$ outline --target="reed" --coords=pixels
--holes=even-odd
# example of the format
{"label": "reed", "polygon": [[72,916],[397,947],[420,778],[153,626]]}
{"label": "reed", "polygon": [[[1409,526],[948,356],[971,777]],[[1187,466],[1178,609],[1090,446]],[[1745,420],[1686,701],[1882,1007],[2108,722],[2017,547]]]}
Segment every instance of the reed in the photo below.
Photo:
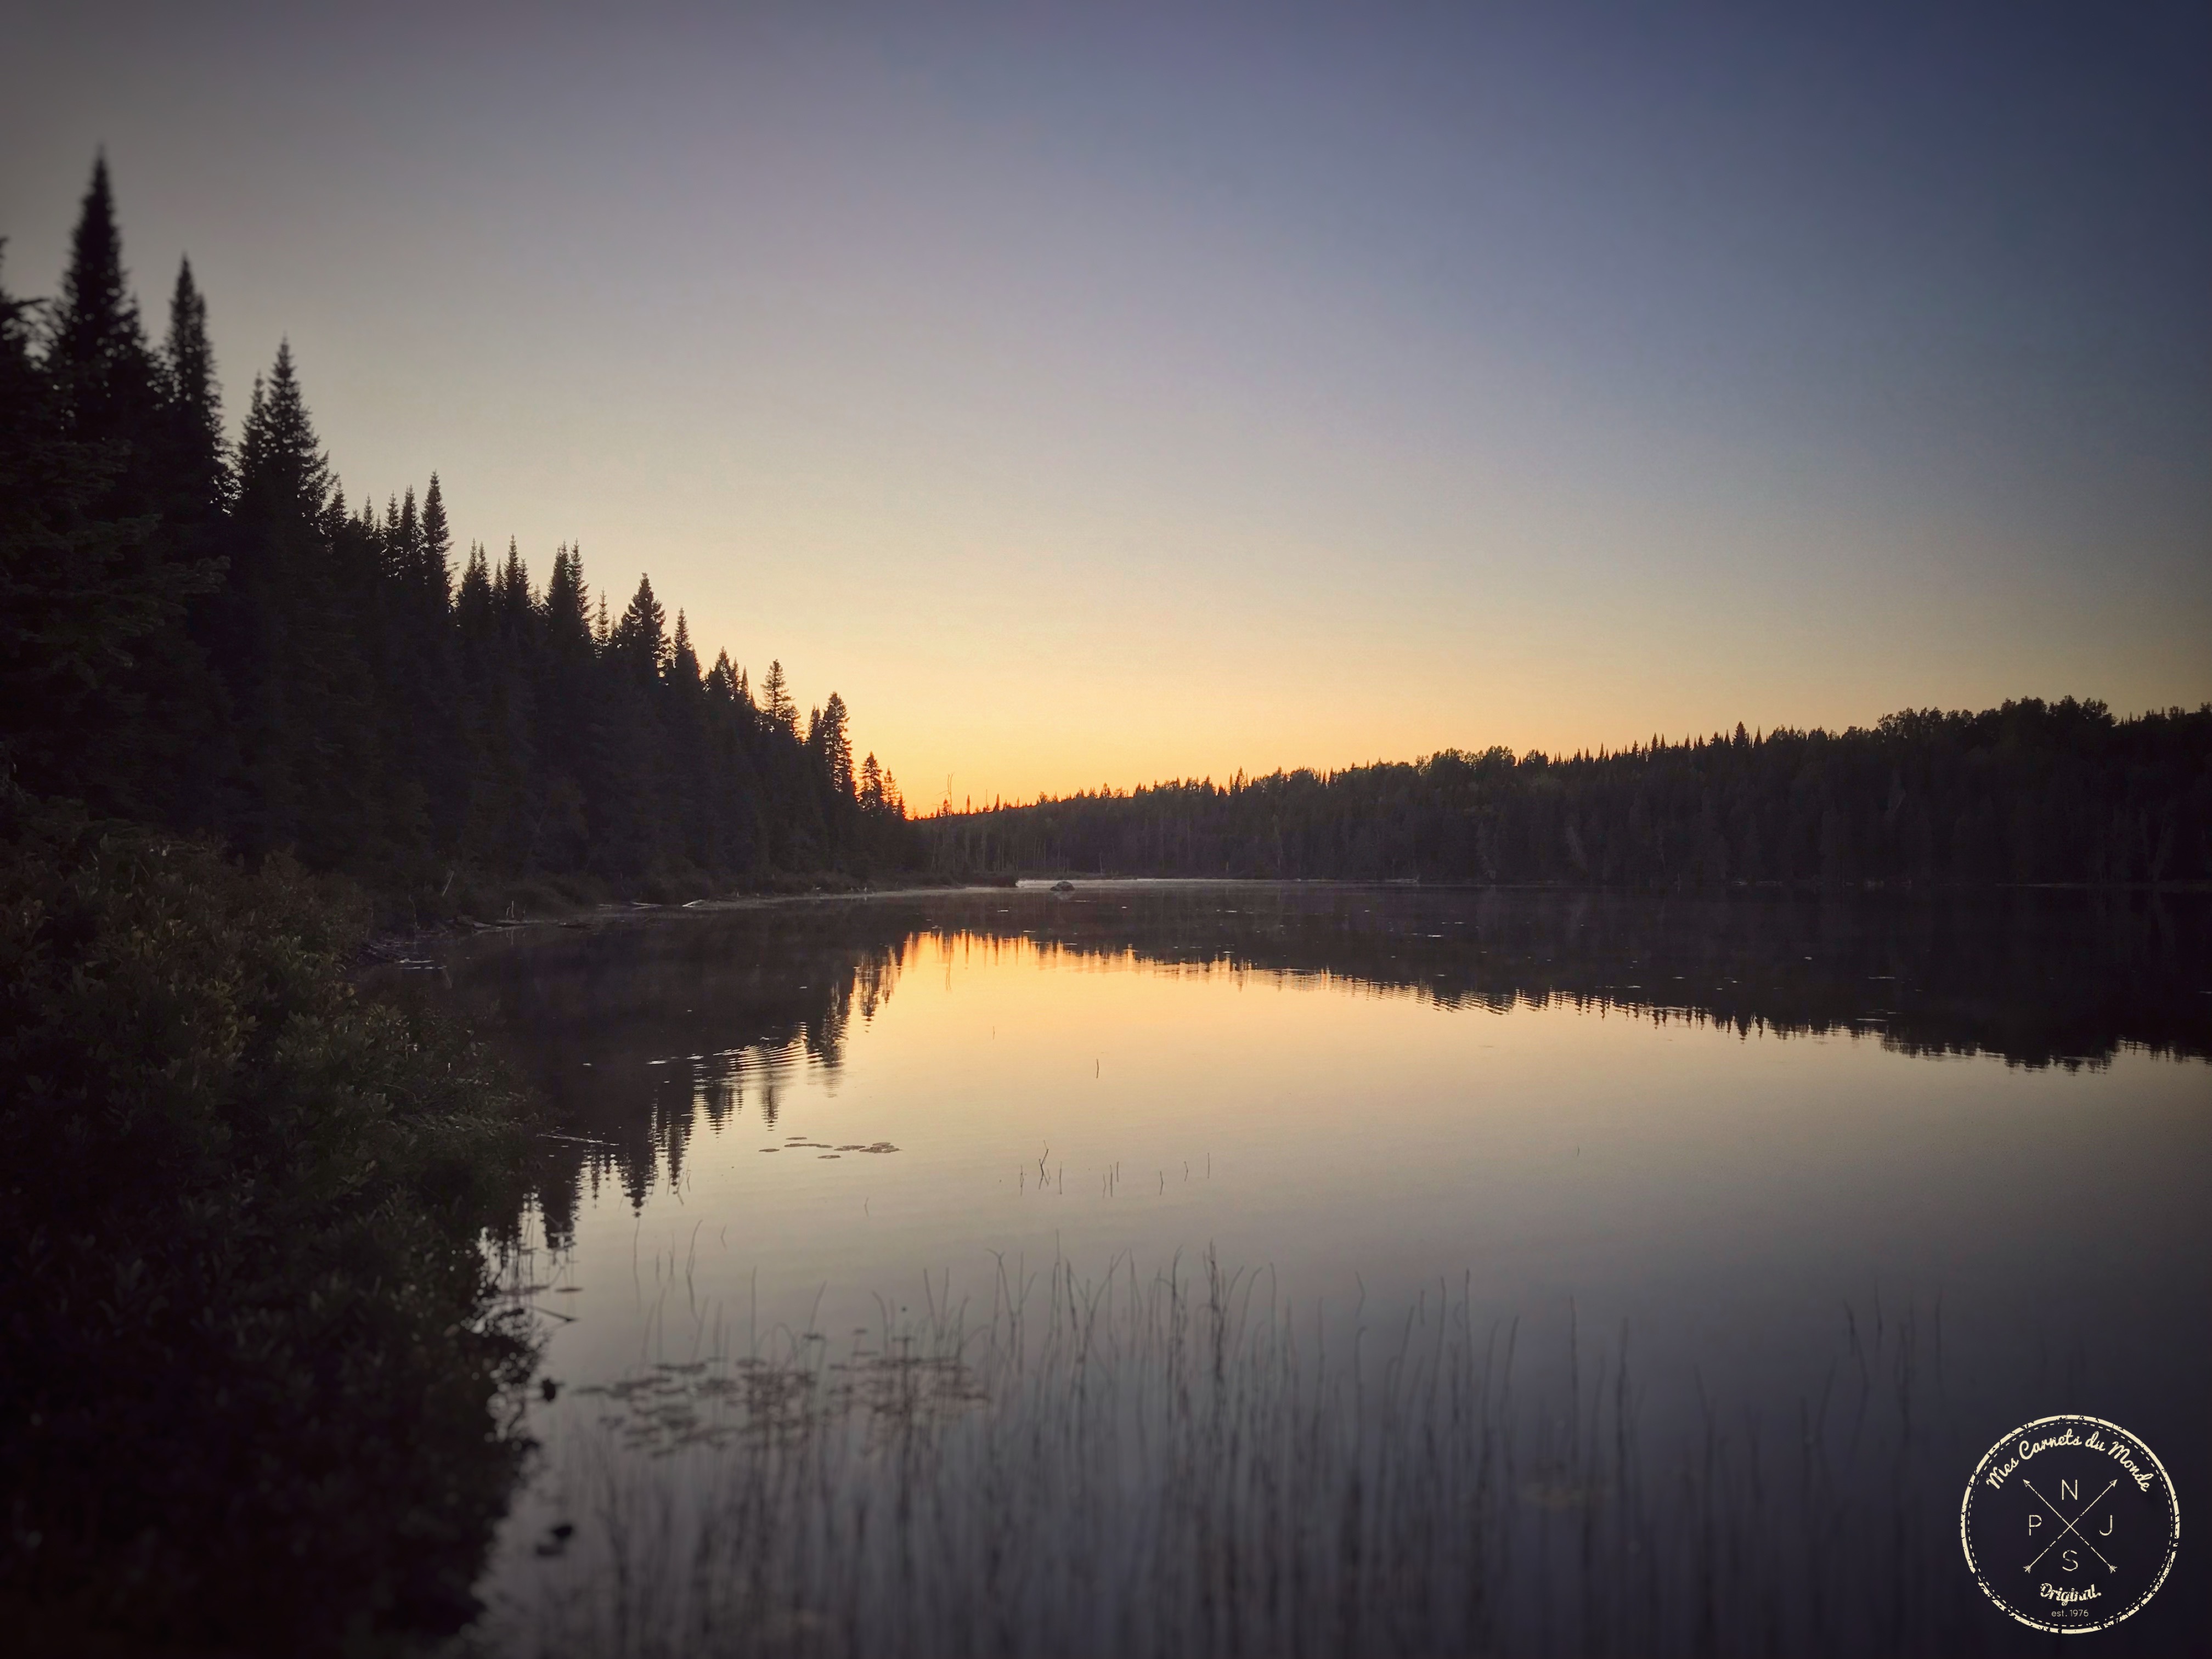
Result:
{"label": "reed", "polygon": [[1516,1326],[1479,1319],[1467,1287],[1435,1286],[1383,1330],[1359,1326],[1348,1338],[1277,1297],[1270,1274],[1229,1272],[1212,1255],[1146,1276],[1127,1261],[1091,1279],[1064,1261],[1028,1276],[1002,1267],[986,1301],[957,1303],[936,1283],[918,1309],[837,1345],[817,1333],[784,1331],[741,1353],[642,1370],[597,1392],[591,1419],[554,1446],[538,1500],[572,1527],[508,1579],[477,1641],[485,1651],[541,1656],[1172,1656],[1972,1652],[1988,1632],[1947,1547],[1959,1462],[1928,1453],[1942,1393],[1917,1316],[1844,1322],[1826,1389],[1786,1425],[1708,1406],[1650,1435],[1644,1392],[1618,1340],[1595,1346],[1571,1329],[1540,1372]]}

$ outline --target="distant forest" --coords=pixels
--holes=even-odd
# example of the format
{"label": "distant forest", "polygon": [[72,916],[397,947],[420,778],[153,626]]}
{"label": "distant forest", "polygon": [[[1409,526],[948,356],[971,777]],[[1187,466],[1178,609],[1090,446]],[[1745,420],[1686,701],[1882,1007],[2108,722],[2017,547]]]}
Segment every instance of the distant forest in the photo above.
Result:
{"label": "distant forest", "polygon": [[0,767],[33,795],[74,799],[106,815],[215,836],[249,855],[279,849],[385,886],[435,887],[454,874],[582,876],[635,890],[641,881],[875,868],[908,861],[915,850],[896,783],[870,755],[855,765],[848,710],[837,695],[801,716],[775,662],[756,684],[723,653],[704,667],[680,610],[672,624],[648,579],[617,610],[587,586],[580,550],[562,547],[541,586],[513,544],[497,557],[476,545],[457,562],[440,480],[383,504],[349,505],[318,440],[288,344],[256,385],[239,443],[226,442],[204,303],[187,261],[177,273],[164,342],[150,345],[127,283],[105,161],[94,166],[60,296],[45,304],[0,296]]}
{"label": "distant forest", "polygon": [[1723,734],[1556,759],[1541,753],[1443,751],[1414,763],[1158,785],[924,819],[933,859],[940,867],[1109,873],[1711,888],[1741,883],[1826,885],[2167,883],[2212,879],[2212,705],[2116,720],[2102,702],[2026,699],[1980,713],[1910,711],[1888,715],[1871,729]]}
{"label": "distant forest", "polygon": [[1981,714],[1905,711],[1868,730],[1745,732],[1570,757],[1446,750],[1414,763],[1156,785],[915,821],[872,755],[854,764],[848,710],[836,694],[802,716],[775,662],[756,683],[723,653],[704,666],[681,611],[672,623],[647,578],[617,611],[586,583],[580,550],[563,546],[538,585],[516,547],[456,556],[441,484],[349,507],[316,436],[289,346],[257,381],[239,443],[225,441],[204,300],[183,264],[161,346],[149,343],[127,283],[105,163],[94,167],[60,296],[45,304],[0,297],[0,773],[32,794],[82,800],[98,813],[214,836],[249,855],[285,848],[309,865],[418,891],[471,878],[580,878],[632,892],[802,872],[930,866],[944,875],[1036,871],[1686,887],[1750,883],[2176,882],[2212,879],[2212,705],[2117,720],[2098,702],[2021,700]]}

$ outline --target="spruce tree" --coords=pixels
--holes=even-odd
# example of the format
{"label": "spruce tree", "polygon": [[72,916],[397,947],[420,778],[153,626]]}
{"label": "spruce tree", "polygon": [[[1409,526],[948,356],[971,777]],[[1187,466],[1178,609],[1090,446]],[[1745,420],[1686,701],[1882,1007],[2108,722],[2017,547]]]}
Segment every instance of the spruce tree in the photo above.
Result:
{"label": "spruce tree", "polygon": [[81,793],[88,751],[112,729],[107,688],[140,640],[160,626],[179,599],[143,556],[155,526],[152,519],[118,520],[98,511],[117,470],[112,449],[70,439],[64,402],[44,366],[32,356],[29,307],[0,291],[0,771],[37,790]]}
{"label": "spruce tree", "polygon": [[638,588],[611,635],[613,649],[641,682],[658,681],[667,663],[668,653],[665,611],[654,595],[648,577],[641,576]]}
{"label": "spruce tree", "polygon": [[127,636],[110,634],[107,665],[70,705],[76,735],[69,787],[104,810],[146,817],[168,808],[188,729],[205,701],[204,686],[170,682],[191,679],[191,650],[183,635],[185,605],[216,578],[213,548],[163,530],[156,520],[175,508],[163,472],[167,440],[161,367],[149,349],[124,267],[108,173],[103,159],[96,162],[75,230],[60,298],[50,313],[44,366],[56,436],[89,447],[97,485],[76,510],[112,525],[143,524],[114,546],[112,564],[97,580],[115,592],[133,589],[155,607]]}
{"label": "spruce tree", "polygon": [[463,684],[452,622],[452,538],[439,477],[433,473],[418,508],[411,487],[403,499],[397,549],[392,564],[397,576],[386,604],[386,669],[382,686],[390,750],[423,805],[417,852],[432,860],[445,858],[462,835],[469,793]]}
{"label": "spruce tree", "polygon": [[548,641],[556,656],[588,657],[592,641],[590,594],[584,583],[580,554],[564,544],[556,552],[544,598],[544,607]]}
{"label": "spruce tree", "polygon": [[666,677],[671,686],[680,692],[696,692],[702,685],[702,672],[696,653],[690,639],[685,614],[679,609],[669,653]]}
{"label": "spruce tree", "polygon": [[240,448],[239,501],[241,514],[262,522],[319,526],[333,487],[329,466],[308,415],[288,340],[283,341],[267,378],[257,377]]}
{"label": "spruce tree", "polygon": [[820,755],[829,786],[837,797],[849,801],[855,791],[847,708],[840,696],[833,690],[821,711],[811,738]]}
{"label": "spruce tree", "polygon": [[205,305],[187,261],[181,263],[171,297],[167,332],[156,369],[160,399],[145,457],[148,502],[161,519],[149,550],[191,592],[191,605],[149,637],[128,675],[130,691],[142,711],[136,742],[118,748],[116,757],[134,774],[128,798],[136,812],[197,828],[211,828],[223,818],[223,797],[234,785],[238,760],[222,684],[207,659],[213,616],[210,601],[228,564],[234,477],[223,426]]}
{"label": "spruce tree", "polygon": [[188,258],[181,263],[172,295],[168,329],[162,355],[166,404],[161,456],[165,517],[204,524],[217,519],[229,507],[234,483],[222,425],[220,393],[207,327],[207,306],[196,284]]}
{"label": "spruce tree", "polygon": [[422,502],[420,539],[417,550],[416,582],[427,606],[442,615],[450,604],[452,589],[451,558],[453,544],[439,477],[434,471]]}
{"label": "spruce tree", "polygon": [[535,659],[533,709],[537,738],[532,828],[526,856],[543,868],[581,871],[591,863],[589,799],[599,775],[605,743],[592,620],[592,595],[586,581],[580,548],[565,544],[556,550],[543,601],[541,642]]}
{"label": "spruce tree", "polygon": [[222,830],[250,852],[290,845],[313,863],[414,882],[455,856],[499,868],[593,869],[624,880],[650,872],[820,866],[837,856],[858,807],[842,699],[814,714],[805,745],[780,662],[769,669],[765,714],[725,652],[705,674],[684,614],[670,631],[647,577],[617,620],[585,583],[580,550],[564,544],[541,596],[511,538],[503,563],[472,544],[457,587],[443,482],[351,512],[315,434],[288,340],[255,386],[239,445],[227,447],[205,302],[189,261],[179,262],[161,352],[149,350],[125,274],[105,162],[94,166],[44,353],[34,349],[30,310],[0,295],[0,762],[36,787],[73,790],[107,809]]}
{"label": "spruce tree", "polygon": [[497,602],[487,556],[480,543],[471,543],[454,605],[455,623],[464,642],[481,646],[495,635]]}
{"label": "spruce tree", "polygon": [[760,711],[769,726],[795,738],[797,711],[789,696],[780,659],[772,659],[763,685]]}
{"label": "spruce tree", "polygon": [[[108,172],[104,156],[97,160],[72,238],[70,259],[54,315],[47,356],[70,437],[81,441],[123,443],[148,450],[158,423],[157,372],[124,268]],[[125,476],[130,506],[143,507],[144,488],[129,489]]]}
{"label": "spruce tree", "polygon": [[246,817],[237,831],[252,848],[292,846],[312,863],[328,866],[383,857],[380,828],[391,821],[387,803],[404,803],[404,792],[386,768],[357,602],[340,589],[340,570],[330,538],[335,488],[286,341],[266,377],[257,380],[240,442],[234,576],[224,594],[218,660],[238,708],[247,792]]}
{"label": "spruce tree", "polygon": [[420,582],[422,552],[422,532],[414,489],[409,486],[396,509],[387,508],[386,567],[394,596],[411,595]]}
{"label": "spruce tree", "polygon": [[498,611],[503,631],[510,642],[519,647],[526,635],[533,610],[530,576],[514,539],[511,537],[505,561],[500,569],[497,581]]}

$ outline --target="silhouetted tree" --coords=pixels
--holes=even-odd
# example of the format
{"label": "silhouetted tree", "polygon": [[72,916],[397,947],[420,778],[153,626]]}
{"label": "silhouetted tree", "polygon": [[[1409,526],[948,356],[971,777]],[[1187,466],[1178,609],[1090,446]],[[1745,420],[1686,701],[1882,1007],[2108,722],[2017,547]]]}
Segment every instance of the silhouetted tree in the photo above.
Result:
{"label": "silhouetted tree", "polygon": [[1723,735],[1557,760],[1540,753],[1443,751],[1419,762],[1231,781],[1188,781],[937,819],[931,831],[935,860],[947,868],[1066,868],[1156,873],[1707,887],[1751,882],[1795,884],[2154,881],[2212,877],[2212,707],[2162,711],[2118,721],[2102,703],[2026,699],[1980,713],[1904,711],[1867,730]]}
{"label": "silhouetted tree", "polygon": [[216,830],[254,854],[289,848],[307,861],[411,887],[449,889],[459,870],[696,880],[913,854],[902,812],[883,806],[881,836],[855,837],[848,715],[835,697],[804,744],[779,663],[765,718],[726,654],[705,672],[683,615],[672,635],[648,578],[617,619],[585,582],[580,550],[562,546],[540,594],[514,543],[500,565],[472,546],[455,586],[453,533],[441,478],[352,511],[321,450],[289,341],[256,385],[234,456],[226,444],[205,302],[188,261],[179,267],[161,352],[149,349],[125,270],[108,171],[98,163],[84,198],[61,297],[43,331],[33,308],[0,295],[0,761],[22,785],[141,819]]}
{"label": "silhouetted tree", "polygon": [[28,307],[0,291],[0,742],[8,767],[32,789],[81,793],[88,750],[103,741],[120,714],[111,690],[131,667],[132,650],[179,610],[185,596],[167,572],[143,556],[156,522],[151,516],[117,517],[103,512],[125,458],[120,446],[76,440],[63,398],[32,351]]}
{"label": "silhouetted tree", "polygon": [[[145,449],[159,422],[159,379],[124,268],[108,172],[103,157],[97,161],[71,240],[71,257],[53,318],[47,362],[60,402],[66,435],[80,442],[123,444]],[[125,493],[125,508],[143,508],[146,504],[133,468],[119,467],[114,481]]]}

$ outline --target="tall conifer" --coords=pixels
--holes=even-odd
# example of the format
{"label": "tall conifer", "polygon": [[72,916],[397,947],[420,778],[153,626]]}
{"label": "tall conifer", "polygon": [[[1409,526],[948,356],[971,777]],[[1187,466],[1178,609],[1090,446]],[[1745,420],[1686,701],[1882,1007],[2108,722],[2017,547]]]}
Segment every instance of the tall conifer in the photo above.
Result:
{"label": "tall conifer", "polygon": [[289,343],[284,340],[267,378],[257,378],[240,448],[239,505],[247,515],[319,526],[333,487],[330,470],[307,409]]}
{"label": "tall conifer", "polygon": [[696,653],[690,635],[685,614],[679,609],[669,652],[666,676],[670,684],[680,691],[695,692],[702,686],[702,676]]}
{"label": "tall conifer", "polygon": [[830,787],[839,797],[848,800],[854,793],[854,781],[847,708],[841,696],[833,690],[821,711],[811,739],[820,753]]}
{"label": "tall conifer", "polygon": [[207,309],[187,259],[181,263],[172,295],[162,368],[167,404],[162,463],[166,513],[205,522],[220,514],[229,505],[233,480],[221,414],[221,398],[207,327]]}
{"label": "tall conifer", "polygon": [[455,620],[465,640],[483,640],[492,635],[495,601],[492,576],[485,551],[480,543],[471,543],[454,605]]}
{"label": "tall conifer", "polygon": [[544,599],[548,641],[557,657],[588,656],[592,641],[590,594],[584,582],[580,551],[565,544],[556,551]]}
{"label": "tall conifer", "polygon": [[797,710],[788,693],[780,659],[772,659],[763,681],[760,707],[763,716],[770,726],[788,736],[796,737]]}
{"label": "tall conifer", "polygon": [[[291,845],[312,863],[416,882],[459,859],[501,869],[595,870],[610,876],[820,865],[850,848],[854,782],[842,698],[815,712],[805,745],[780,661],[769,670],[765,718],[726,652],[705,674],[684,614],[673,625],[645,577],[617,623],[607,595],[586,586],[580,550],[564,544],[539,595],[512,538],[503,562],[474,543],[458,574],[442,483],[350,511],[317,438],[288,341],[255,386],[238,446],[227,447],[205,301],[189,260],[179,263],[161,351],[149,349],[125,270],[107,167],[96,164],[72,241],[70,266],[40,354],[24,306],[0,298],[0,762],[35,787],[73,791],[107,809],[223,830],[248,850]],[[195,585],[214,586],[202,607],[186,611]]]}
{"label": "tall conifer", "polygon": [[115,471],[112,452],[70,439],[64,406],[45,368],[32,354],[29,307],[0,292],[0,767],[33,788],[81,793],[88,749],[107,735],[113,711],[107,688],[143,636],[160,625],[173,601],[142,556],[153,521],[107,516],[97,508]]}
{"label": "tall conifer", "polygon": [[105,156],[97,160],[72,238],[70,259],[54,317],[48,359],[73,438],[85,441],[118,441],[146,447],[156,421],[156,370],[125,270]]}
{"label": "tall conifer", "polygon": [[648,577],[641,576],[638,589],[612,632],[612,646],[640,680],[657,680],[667,664],[668,643],[665,630],[665,613],[653,592]]}
{"label": "tall conifer", "polygon": [[497,578],[498,607],[503,628],[511,639],[519,642],[528,625],[532,610],[532,598],[528,571],[513,537]]}
{"label": "tall conifer", "polygon": [[395,591],[401,595],[411,595],[420,584],[422,549],[421,526],[414,489],[408,486],[396,511],[387,510],[386,563]]}
{"label": "tall conifer", "polygon": [[450,605],[452,584],[451,559],[453,543],[439,478],[433,471],[422,502],[417,580],[426,602],[441,612]]}

